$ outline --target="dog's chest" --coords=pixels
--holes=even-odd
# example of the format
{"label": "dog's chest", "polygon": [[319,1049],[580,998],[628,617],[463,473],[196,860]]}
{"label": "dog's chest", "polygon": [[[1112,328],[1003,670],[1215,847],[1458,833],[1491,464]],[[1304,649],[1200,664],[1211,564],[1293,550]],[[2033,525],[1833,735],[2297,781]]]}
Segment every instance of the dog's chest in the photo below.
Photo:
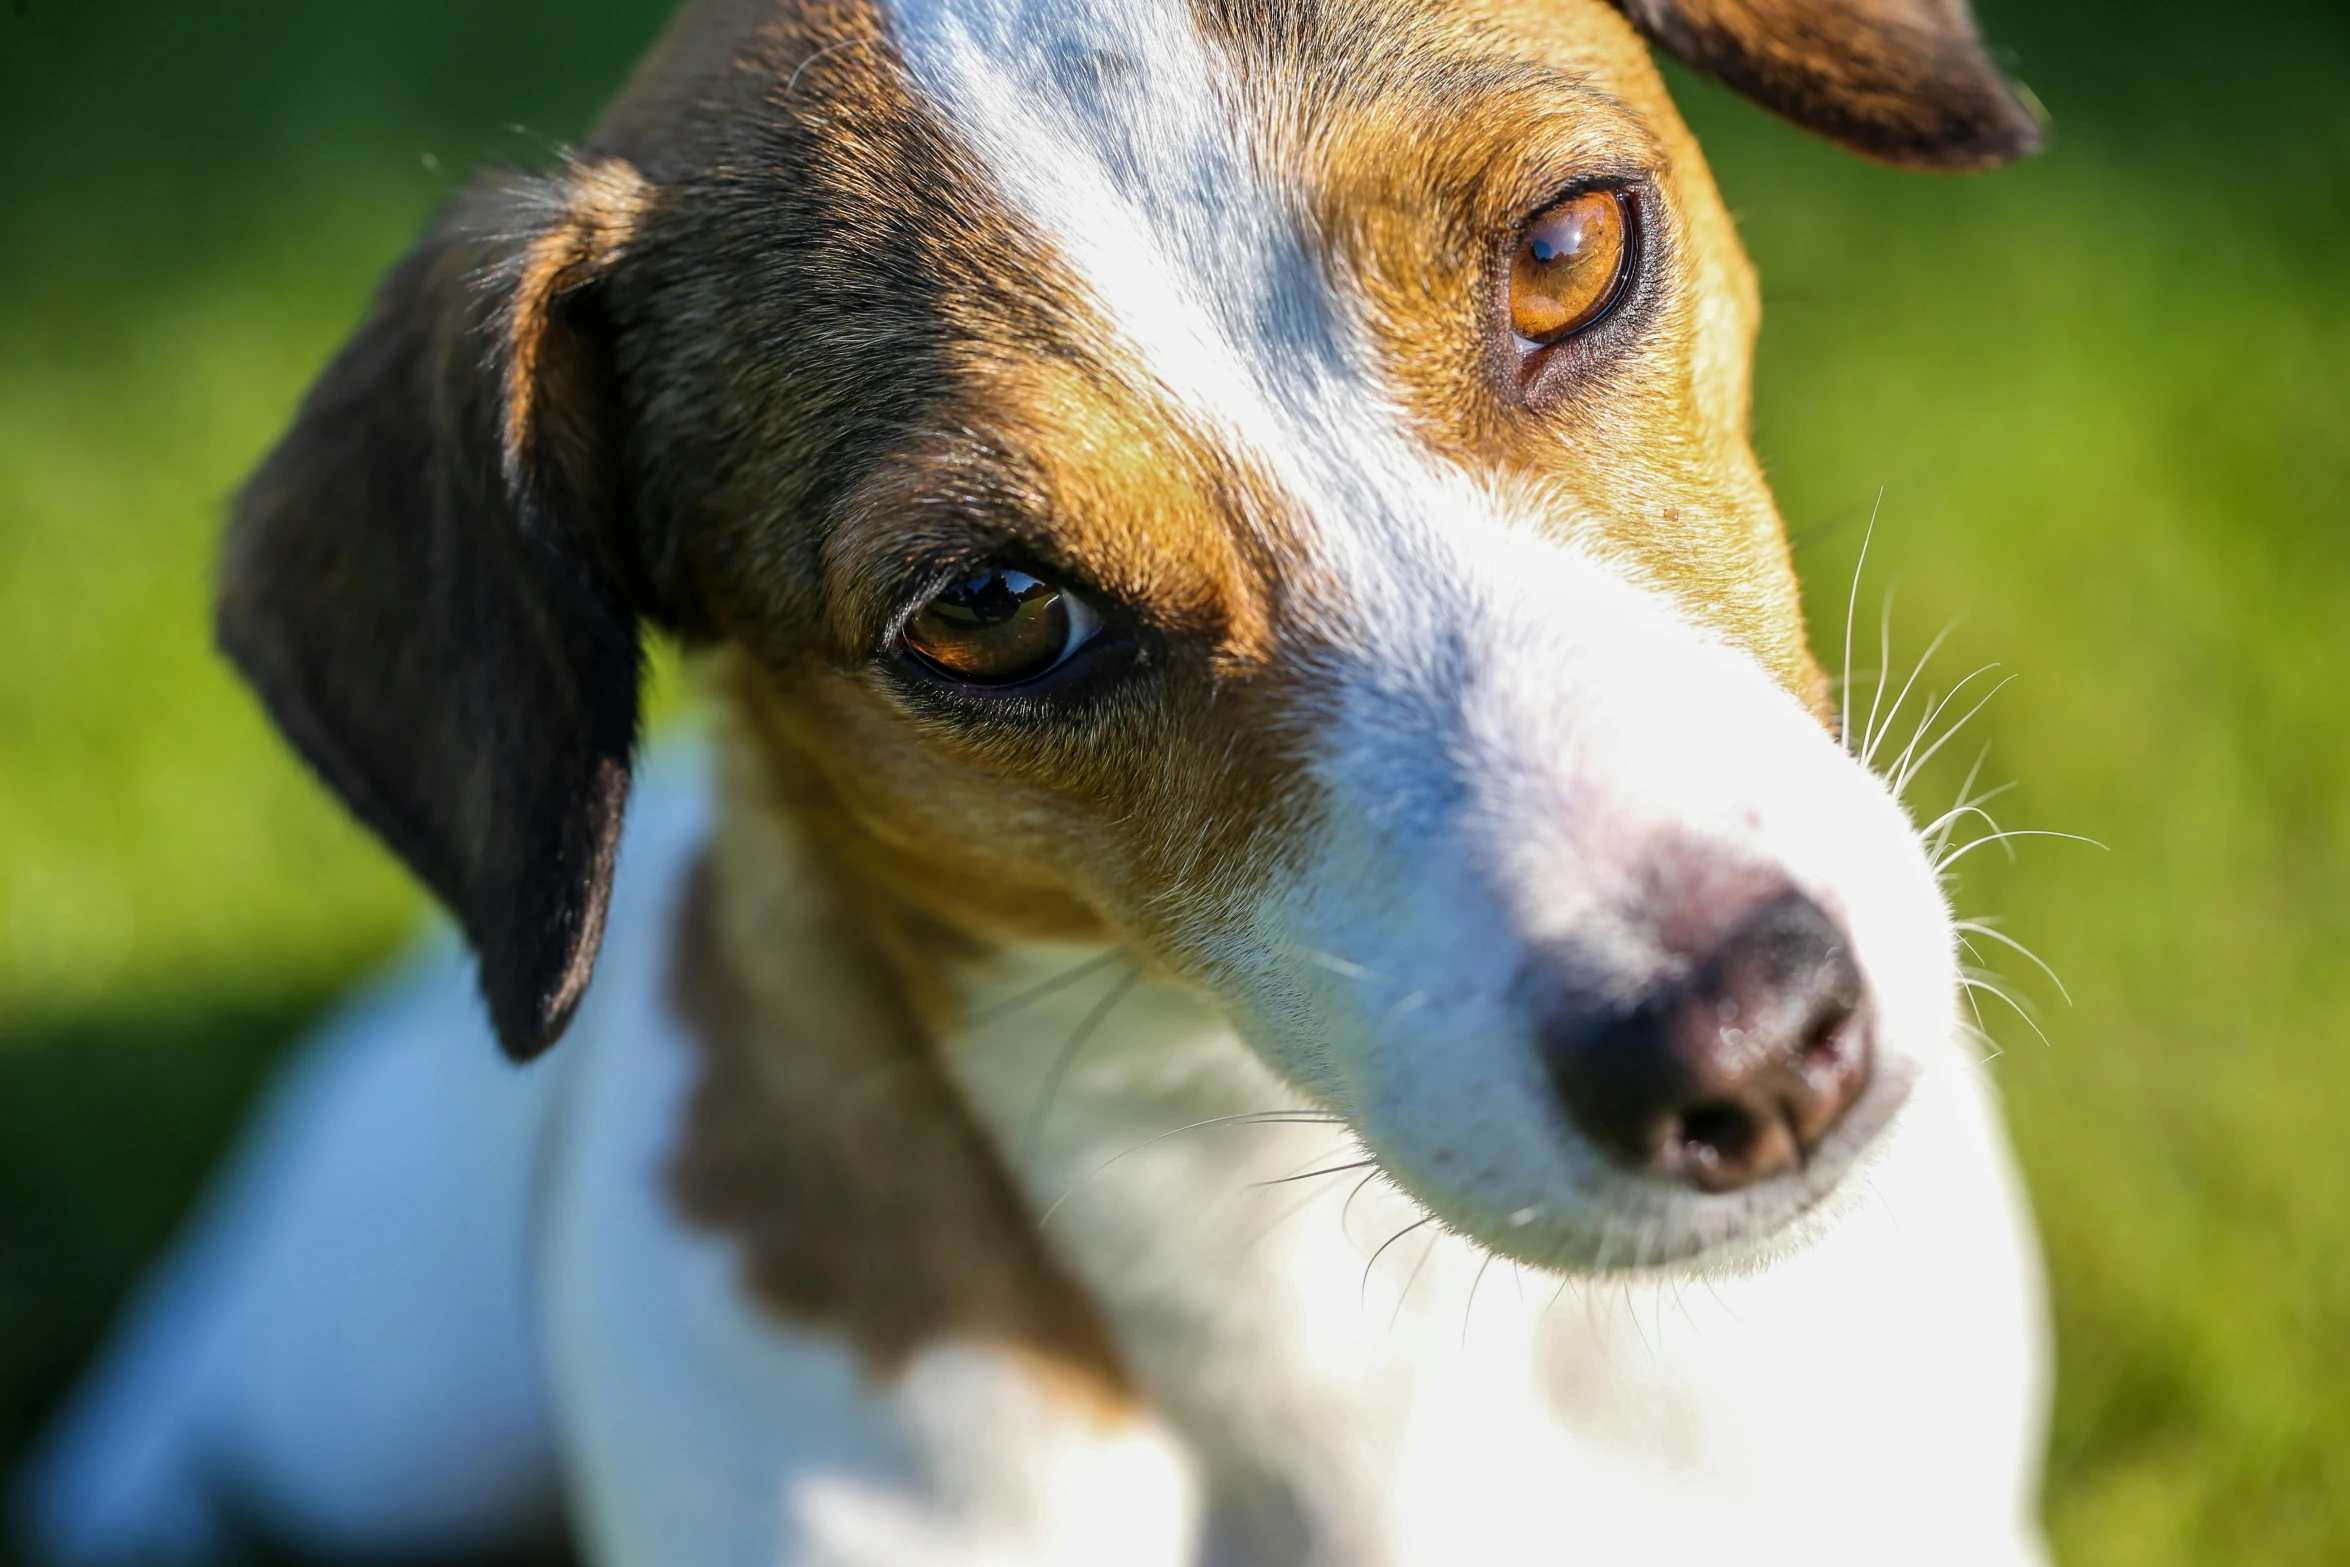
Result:
{"label": "dog's chest", "polygon": [[1733,1477],[1743,1464],[1736,1425],[1700,1402],[1654,1287],[1566,1286],[1449,1234],[1377,1173],[1349,1131],[1314,1112],[1187,990],[1142,977],[1119,956],[1063,947],[1016,950],[988,972],[970,1011],[977,1022],[948,1040],[944,1059],[1042,1220],[1048,1242],[1105,1313],[1144,1393],[1184,1434],[1243,1533],[1282,1533],[1284,1515],[1346,1560],[1381,1560],[1424,1529],[1460,1545],[1463,1528],[1490,1528],[1494,1550],[1521,1552],[1549,1510],[1590,1484],[1674,1487],[1699,1473]]}
{"label": "dog's chest", "polygon": [[[1239,1528],[1264,1539],[1268,1508],[1291,1513],[1331,1561],[1635,1559],[1665,1515],[1684,1539],[1734,1541],[1780,1504],[1802,1514],[1823,1460],[1868,1497],[1834,1522],[1857,1540],[2008,1461],[1994,1415],[2016,1396],[1999,1341],[2012,1282],[2012,1220],[1970,1192],[2000,1190],[1979,1093],[1958,1068],[1933,1074],[1855,1208],[1806,1249],[1748,1278],[1566,1281],[1498,1258],[1428,1222],[1422,1208],[1375,1176],[1343,1126],[1287,1116],[1305,1105],[1201,1004],[1179,988],[1137,978],[1122,959],[1058,947],[1015,952],[987,976],[969,1028],[947,1041],[946,1062],[1042,1219],[1048,1242],[1105,1313],[1142,1390],[1193,1446],[1222,1506],[1253,1514]],[[1034,989],[1091,959],[1096,965],[1044,997]]]}
{"label": "dog's chest", "polygon": [[[1931,1079],[1862,1209],[1822,1243],[1759,1277],[1706,1283],[1559,1283],[1418,1224],[1421,1209],[1352,1165],[1363,1156],[1340,1126],[1288,1115],[1304,1103],[1186,991],[1131,978],[1122,958],[1060,947],[1008,952],[967,1000],[970,1023],[939,1043],[951,1084],[1062,1268],[1103,1316],[1143,1404],[1165,1422],[1205,1482],[1215,1561],[1637,1560],[1664,1515],[1682,1541],[1735,1545],[1780,1501],[1806,1515],[1821,1472],[1842,1475],[1854,1541],[1895,1516],[1929,1516],[2019,1467],[2006,1413],[2019,1398],[2014,1230],[1993,1148],[1979,1095],[1955,1076]],[[557,1382],[572,1418],[616,1430],[612,1505],[658,1492],[656,1471],[690,1492],[718,1468],[824,1474],[905,1440],[922,1373],[903,1378],[862,1358],[855,1326],[776,1310],[746,1269],[755,1235],[689,1225],[667,1190],[699,1057],[662,984],[695,834],[688,823],[624,865],[607,971],[574,1051],[550,1211],[547,1283]],[[975,1440],[1005,1445],[1001,1424],[982,1420]]]}

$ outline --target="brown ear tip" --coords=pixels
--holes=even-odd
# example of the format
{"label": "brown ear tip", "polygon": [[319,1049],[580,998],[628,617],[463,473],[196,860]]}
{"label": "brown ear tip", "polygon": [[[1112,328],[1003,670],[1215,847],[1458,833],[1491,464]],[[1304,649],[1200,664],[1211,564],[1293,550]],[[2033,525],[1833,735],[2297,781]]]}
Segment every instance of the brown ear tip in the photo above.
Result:
{"label": "brown ear tip", "polygon": [[1924,137],[1898,140],[1877,154],[1905,166],[1954,172],[1982,172],[2006,166],[2045,150],[2049,122],[2046,110],[2028,88],[2001,75],[1985,61],[1984,74],[1972,93],[1952,94],[1948,102],[1951,111]]}
{"label": "brown ear tip", "polygon": [[2009,80],[1980,36],[1964,0],[1613,0],[1639,30],[1662,49],[1791,122],[1877,161],[1902,167],[1951,171],[1988,170],[2031,155],[2045,145],[2047,116],[2028,88]]}
{"label": "brown ear tip", "polygon": [[529,1061],[551,1049],[567,1031],[590,985],[603,939],[619,833],[627,792],[627,770],[622,763],[606,768],[588,808],[585,837],[526,855],[523,862],[537,869],[518,883],[478,882],[454,906],[477,958],[480,989],[504,1054],[517,1061]]}
{"label": "brown ear tip", "polygon": [[585,986],[558,981],[554,984],[534,983],[485,958],[481,965],[480,986],[502,1053],[517,1063],[528,1063],[547,1053],[564,1035],[574,1018]]}
{"label": "brown ear tip", "polygon": [[506,1009],[492,1005],[493,1025],[502,1054],[517,1064],[528,1064],[546,1054],[559,1041],[571,1021],[569,1011],[555,1017],[503,1015]]}

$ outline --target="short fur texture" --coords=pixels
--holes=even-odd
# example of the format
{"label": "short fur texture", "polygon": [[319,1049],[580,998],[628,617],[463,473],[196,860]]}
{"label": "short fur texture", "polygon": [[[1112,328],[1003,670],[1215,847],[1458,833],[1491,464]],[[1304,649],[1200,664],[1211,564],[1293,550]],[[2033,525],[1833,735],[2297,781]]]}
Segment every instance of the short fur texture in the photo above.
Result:
{"label": "short fur texture", "polygon": [[[1981,168],[2030,150],[2038,130],[1949,0],[690,0],[585,146],[552,173],[477,180],[399,267],[239,503],[222,572],[221,641],[305,757],[457,915],[498,1044],[520,1061],[579,1037],[514,1089],[451,1054],[451,961],[341,1033],[59,1445],[35,1509],[54,1552],[87,1563],[201,1558],[247,1499],[320,1546],[360,1554],[511,1540],[563,1493],[592,1558],[608,1565],[1363,1562],[1713,1557],[1763,1540],[1812,1560],[2027,1561],[2041,1369],[2031,1241],[1956,1027],[1948,910],[1899,804],[1837,742],[1780,521],[1745,435],[1757,286],[1644,38],[1819,133],[1895,163]],[[1873,1055],[1865,1087],[1797,1168],[1730,1191],[1660,1180],[1584,1134],[1558,1089],[1564,1047],[1684,984],[1756,901],[1798,898],[1843,938]],[[1045,577],[1095,608],[1104,629],[1050,673],[1001,692],[945,681],[903,647],[906,620],[963,574],[994,566]],[[1545,348],[1510,332],[1508,257],[1542,211],[1596,188],[1620,193],[1637,242],[1618,302],[1592,329]],[[693,647],[719,716],[623,838],[648,627]],[[483,1150],[404,1198],[400,1165],[441,1123],[488,1126]],[[1696,1309],[1644,1359],[1635,1299],[1673,1300],[1695,1268],[1739,1305]],[[1913,1227],[1830,1218],[1875,1183]],[[274,1357],[309,1368],[303,1397],[257,1392]],[[1860,1494],[1809,1506],[1818,1472]]]}

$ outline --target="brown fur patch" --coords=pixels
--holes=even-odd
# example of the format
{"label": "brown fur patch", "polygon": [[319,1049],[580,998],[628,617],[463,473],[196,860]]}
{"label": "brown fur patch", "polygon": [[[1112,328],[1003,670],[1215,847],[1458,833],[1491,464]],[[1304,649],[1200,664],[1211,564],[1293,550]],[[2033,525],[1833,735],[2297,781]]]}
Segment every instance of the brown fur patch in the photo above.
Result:
{"label": "brown fur patch", "polygon": [[311,391],[293,427],[239,496],[220,575],[219,639],[307,759],[455,912],[481,959],[481,985],[506,1050],[529,1057],[560,1034],[588,981],[600,936],[636,734],[639,608],[646,596],[622,513],[619,411],[601,287],[647,202],[643,184],[625,164],[593,159],[540,179],[497,174],[473,181],[381,287],[366,320]]}
{"label": "brown fur patch", "polygon": [[[671,1000],[700,1053],[699,1078],[668,1175],[675,1202],[691,1222],[731,1235],[740,1247],[745,1280],[758,1298],[790,1320],[835,1333],[854,1345],[876,1375],[893,1375],[928,1344],[970,1338],[1010,1347],[1108,1411],[1131,1401],[1122,1360],[1091,1305],[1050,1255],[1001,1162],[936,1063],[870,904],[841,896],[822,857],[804,851],[773,803],[737,800],[739,809],[691,879],[672,936]],[[758,763],[739,754],[733,787],[759,792]]]}
{"label": "brown fur patch", "polygon": [[1642,31],[1682,60],[1802,126],[1872,157],[1902,166],[1983,170],[2038,151],[2041,127],[1987,53],[1965,0],[1616,0]]}

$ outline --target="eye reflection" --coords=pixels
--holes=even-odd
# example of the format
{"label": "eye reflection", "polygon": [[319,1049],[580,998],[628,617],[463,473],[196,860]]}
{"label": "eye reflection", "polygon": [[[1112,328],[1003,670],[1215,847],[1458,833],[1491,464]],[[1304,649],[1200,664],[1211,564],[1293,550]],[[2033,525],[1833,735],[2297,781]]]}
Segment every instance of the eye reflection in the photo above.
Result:
{"label": "eye reflection", "polygon": [[1630,217],[1626,197],[1620,191],[1602,190],[1570,198],[1537,218],[1521,241],[1512,261],[1509,302],[1512,330],[1524,342],[1537,346],[1558,342],[1604,317],[1621,292],[1630,265]]}
{"label": "eye reflection", "polygon": [[1080,648],[1101,628],[1098,615],[1077,595],[1025,572],[985,566],[932,600],[907,626],[902,639],[909,652],[946,675],[965,684],[991,687],[1016,685],[1048,673]]}

